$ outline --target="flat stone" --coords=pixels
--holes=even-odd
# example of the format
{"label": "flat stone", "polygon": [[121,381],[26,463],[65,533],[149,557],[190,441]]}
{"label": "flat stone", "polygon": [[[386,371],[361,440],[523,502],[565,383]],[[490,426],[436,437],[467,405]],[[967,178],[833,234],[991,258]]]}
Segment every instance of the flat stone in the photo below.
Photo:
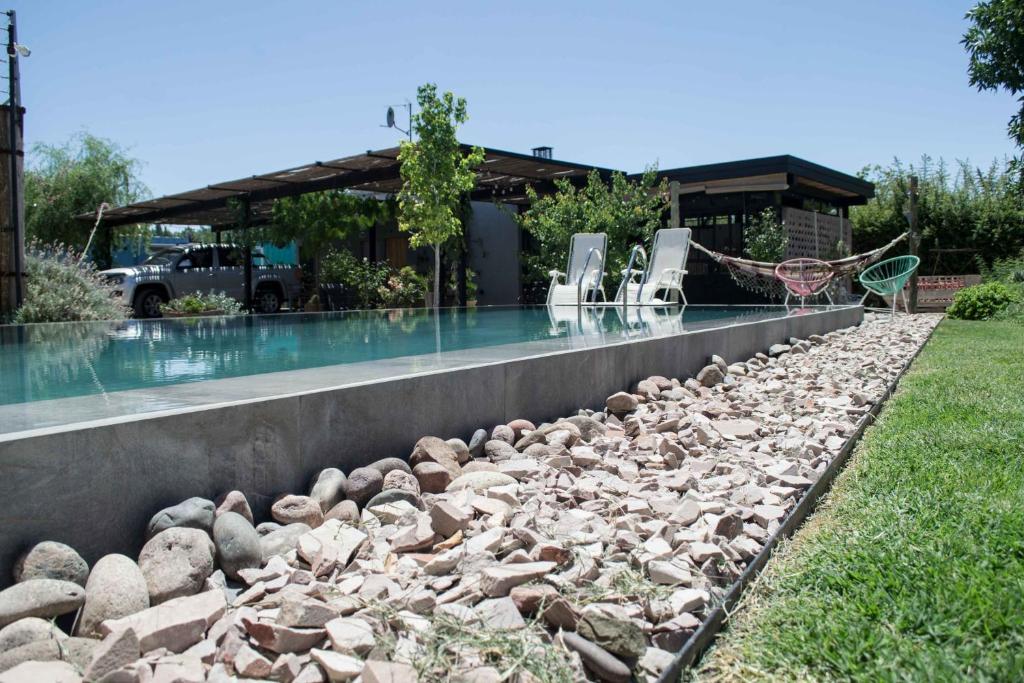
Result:
{"label": "flat stone", "polygon": [[417,519],[416,523],[399,531],[396,535],[389,539],[393,551],[397,553],[412,552],[429,549],[438,539],[431,525],[431,518],[425,514],[421,514]]}
{"label": "flat stone", "polygon": [[623,608],[617,605],[597,603],[589,605],[582,611],[577,629],[580,636],[594,643],[613,654],[628,658],[640,657],[648,646],[642,629],[626,612]]}
{"label": "flat stone", "polygon": [[490,597],[504,597],[515,587],[543,577],[549,573],[557,566],[555,562],[529,562],[529,563],[501,565],[484,569],[481,573],[480,587],[484,594]]}
{"label": "flat stone", "polygon": [[324,626],[332,645],[332,650],[344,654],[357,655],[362,656],[367,654],[377,645],[373,627],[362,619],[351,617],[340,617],[329,622]]}
{"label": "flat stone", "polygon": [[339,608],[335,606],[316,599],[304,597],[300,595],[290,595],[282,601],[277,617],[277,621],[280,625],[296,628],[322,628],[329,622],[340,616]]}
{"label": "flat stone", "polygon": [[335,520],[328,520],[321,526],[300,537],[297,545],[298,555],[310,565],[315,575],[320,576],[330,573],[335,567],[344,568],[366,540],[368,535],[354,527]]}
{"label": "flat stone", "polygon": [[308,496],[286,495],[274,503],[271,509],[271,514],[274,520],[284,525],[296,523],[303,523],[313,528],[320,526],[324,519],[324,512],[319,501]]}
{"label": "flat stone", "polygon": [[408,664],[375,660],[366,660],[361,675],[362,683],[418,683],[418,675],[415,669]]}
{"label": "flat stone", "polygon": [[216,507],[212,501],[198,497],[192,497],[176,505],[165,508],[154,515],[147,526],[147,539],[152,537],[164,530],[174,527],[186,527],[200,529],[208,533],[212,533]]}
{"label": "flat stone", "polygon": [[731,436],[742,439],[747,439],[756,435],[759,425],[755,422],[751,420],[741,419],[734,419],[732,420],[712,420],[712,426],[721,434],[727,436]]}
{"label": "flat stone", "polygon": [[72,582],[53,579],[30,579],[13,585],[0,592],[0,628],[26,617],[52,618],[76,610],[85,603],[85,590],[79,585]]}
{"label": "flat stone", "polygon": [[774,344],[769,347],[768,354],[771,357],[777,357],[787,353],[792,350],[791,346],[787,344]]}
{"label": "flat stone", "polygon": [[246,632],[259,643],[260,647],[277,653],[303,652],[322,643],[325,638],[324,628],[312,628],[306,629],[283,626],[272,622],[259,622],[243,619]]}
{"label": "flat stone", "polygon": [[247,644],[243,644],[234,657],[233,664],[236,671],[241,675],[247,678],[261,679],[269,677],[273,664],[270,660],[262,655]]}
{"label": "flat stone", "polygon": [[263,564],[269,562],[272,557],[286,554],[297,547],[299,538],[312,530],[307,524],[297,523],[281,527],[259,538],[261,558]]}
{"label": "flat stone", "polygon": [[101,633],[100,623],[109,620],[116,620],[142,611],[150,607],[147,582],[140,568],[131,558],[117,554],[109,554],[97,561],[91,572],[87,582],[85,592],[86,596],[79,624],[79,633],[89,637],[99,637]]}
{"label": "flat stone", "polygon": [[567,418],[566,421],[576,426],[580,431],[581,440],[588,442],[605,435],[607,431],[607,426],[592,417],[578,415]]}
{"label": "flat stone", "polygon": [[655,560],[648,563],[647,567],[650,580],[655,584],[664,585],[669,585],[688,584],[692,581],[692,577],[688,569],[671,561]]}
{"label": "flat stone", "polygon": [[218,517],[215,522],[213,536],[219,565],[227,577],[236,580],[240,579],[239,571],[250,568],[260,568],[262,561],[262,546],[258,535],[251,523],[242,516],[233,512],[227,512]]}
{"label": "flat stone", "polygon": [[141,655],[139,640],[133,628],[126,628],[111,634],[102,640],[93,652],[92,658],[84,676],[86,681],[97,681],[111,672],[134,663]]}
{"label": "flat stone", "polygon": [[559,597],[558,590],[553,586],[546,584],[538,584],[534,585],[521,585],[511,589],[509,596],[522,614],[532,614],[542,605],[548,605]]}
{"label": "flat stone", "polygon": [[690,543],[689,550],[689,554],[697,564],[702,564],[709,559],[716,558],[724,558],[724,553],[718,546],[713,544],[700,542]]}
{"label": "flat stone", "polygon": [[473,614],[481,622],[484,627],[497,630],[514,630],[524,628],[526,624],[512,599],[507,597],[501,597],[483,600],[473,608]]}
{"label": "flat stone", "polygon": [[480,471],[461,475],[450,483],[447,487],[445,491],[455,491],[463,489],[470,489],[477,492],[480,492],[495,486],[501,486],[509,484],[515,484],[516,480],[508,475],[497,472]]}
{"label": "flat stone", "polygon": [[70,663],[62,661],[26,661],[0,674],[0,683],[80,683],[82,678]]}
{"label": "flat stone", "polygon": [[336,468],[327,468],[318,473],[310,490],[309,497],[318,503],[322,512],[325,513],[345,498],[345,486],[347,478],[341,470]]}
{"label": "flat stone", "polygon": [[363,672],[364,662],[357,658],[327,650],[314,649],[309,653],[312,657],[322,668],[332,683],[353,680]]}
{"label": "flat stone", "polygon": [[201,591],[214,569],[214,544],[207,533],[199,529],[184,527],[172,527],[153,536],[144,546],[140,553],[138,565],[145,578],[149,594],[150,605],[156,605],[174,598],[195,594]]}
{"label": "flat stone", "polygon": [[181,652],[201,640],[206,630],[224,615],[227,606],[224,591],[212,590],[192,596],[177,598],[126,617],[104,621],[100,627],[101,634],[105,637],[114,632],[128,628],[133,629],[138,637],[141,650],[145,652],[164,647],[171,652]]}
{"label": "flat stone", "polygon": [[215,501],[216,507],[215,514],[215,518],[225,512],[234,512],[246,518],[251,524],[254,523],[254,518],[249,504],[244,494],[240,491],[236,490],[232,490],[221,496]]}
{"label": "flat stone", "polygon": [[445,501],[439,501],[430,509],[431,527],[435,532],[446,538],[450,537],[459,531],[466,530],[473,518],[471,514]]}
{"label": "flat stone", "polygon": [[570,603],[563,598],[559,597],[552,601],[544,610],[542,615],[545,621],[553,627],[559,629],[570,631],[574,631],[578,628],[579,615]]}
{"label": "flat stone", "polygon": [[40,578],[46,578],[73,582],[84,587],[89,573],[88,563],[71,547],[62,543],[51,541],[45,541],[35,545],[17,560],[14,569],[14,577],[16,582]]}
{"label": "flat stone", "polygon": [[561,632],[559,637],[564,645],[570,650],[579,654],[585,666],[601,680],[610,683],[630,683],[632,676],[630,667],[599,646],[575,633],[569,632]]}
{"label": "flat stone", "polygon": [[780,520],[785,516],[786,512],[782,507],[774,505],[755,505],[753,509],[753,520],[762,527],[767,528],[771,522]]}
{"label": "flat stone", "polygon": [[451,472],[446,468],[438,463],[430,462],[424,462],[417,465],[413,468],[413,473],[423,493],[440,493],[444,492],[453,479]]}

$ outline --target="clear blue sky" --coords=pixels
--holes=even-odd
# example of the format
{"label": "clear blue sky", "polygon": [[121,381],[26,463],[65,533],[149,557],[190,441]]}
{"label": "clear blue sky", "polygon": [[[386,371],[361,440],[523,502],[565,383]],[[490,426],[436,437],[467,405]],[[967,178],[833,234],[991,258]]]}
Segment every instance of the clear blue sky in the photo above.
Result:
{"label": "clear blue sky", "polygon": [[416,86],[429,80],[468,99],[470,119],[459,137],[467,142],[526,153],[537,145],[553,145],[557,158],[635,171],[654,161],[662,168],[788,153],[853,173],[867,164],[929,155],[986,164],[1013,151],[1004,129],[1015,107],[1009,94],[978,93],[967,84],[967,58],[959,42],[971,0],[905,0],[729,2],[533,2],[389,2],[217,0],[138,1],[14,0],[21,39],[34,53],[22,62],[27,141],[56,143],[83,129],[123,144],[144,163],[143,180],[156,195],[396,144],[396,133],[381,127],[386,105],[414,98]]}

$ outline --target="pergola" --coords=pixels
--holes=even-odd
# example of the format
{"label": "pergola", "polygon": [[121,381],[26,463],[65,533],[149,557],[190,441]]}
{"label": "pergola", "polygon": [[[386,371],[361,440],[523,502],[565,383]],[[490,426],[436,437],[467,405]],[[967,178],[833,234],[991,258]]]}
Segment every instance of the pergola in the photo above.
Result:
{"label": "pergola", "polygon": [[[270,219],[275,200],[324,190],[346,190],[390,195],[398,192],[401,187],[399,148],[395,147],[327,161],[317,161],[301,166],[208,185],[204,187],[102,211],[99,225],[101,229],[145,223],[210,226],[215,232],[242,229],[267,223]],[[521,205],[528,203],[526,188],[531,186],[540,194],[554,191],[556,180],[566,178],[575,184],[584,182],[587,175],[596,170],[606,181],[614,171],[609,169],[494,149],[484,148],[484,160],[477,169],[476,187],[470,195],[471,199]],[[252,258],[249,252],[246,262],[246,307],[251,308]],[[97,221],[97,213],[77,216],[80,221],[91,223]],[[463,152],[468,153],[472,146],[461,145]]]}

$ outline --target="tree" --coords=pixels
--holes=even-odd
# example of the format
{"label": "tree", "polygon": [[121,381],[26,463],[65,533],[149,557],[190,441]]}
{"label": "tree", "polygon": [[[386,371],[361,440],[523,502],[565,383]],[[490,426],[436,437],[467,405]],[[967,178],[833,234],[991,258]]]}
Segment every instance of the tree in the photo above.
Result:
{"label": "tree", "polygon": [[306,258],[313,259],[316,286],[319,291],[320,277],[320,257],[337,241],[347,239],[365,232],[379,221],[387,220],[393,211],[393,202],[378,200],[372,197],[353,194],[342,190],[329,190],[321,192],[310,193],[275,201],[272,212],[272,222],[267,229],[256,232],[250,231],[250,240],[266,239],[280,246],[297,241]]}
{"label": "tree", "polygon": [[751,217],[743,232],[744,251],[749,258],[753,260],[771,263],[783,262],[788,244],[788,229],[779,222],[774,208],[769,207]]}
{"label": "tree", "polygon": [[970,84],[981,90],[999,90],[1004,88],[1017,97],[1020,108],[1011,118],[1008,127],[1009,135],[1019,147],[1024,147],[1024,94],[1024,47],[1024,0],[986,0],[978,4],[965,15],[972,23],[961,41],[968,51],[970,58],[969,70]]}
{"label": "tree", "polygon": [[586,184],[578,189],[569,179],[555,180],[556,193],[540,197],[533,187],[526,189],[531,207],[517,217],[518,223],[537,241],[538,253],[524,256],[525,280],[530,286],[545,282],[547,272],[554,267],[562,268],[566,260],[572,235],[579,232],[603,232],[608,234],[607,269],[612,273],[619,273],[625,268],[632,246],[638,243],[651,244],[654,233],[663,223],[668,204],[667,181],[658,182],[656,168],[650,166],[639,179],[633,180],[618,172],[612,174],[607,183],[595,169],[588,175]]}
{"label": "tree", "polygon": [[[28,239],[47,244],[61,243],[77,251],[84,249],[90,233],[90,226],[75,220],[76,215],[95,212],[102,203],[118,206],[137,201],[148,193],[138,177],[140,163],[113,141],[82,133],[62,145],[37,144],[32,148],[31,161],[25,175],[26,235]],[[115,236],[123,238],[133,236],[139,232],[139,228],[119,228]],[[93,250],[94,260],[104,264],[110,257],[101,247]]]}
{"label": "tree", "polygon": [[473,189],[475,182],[475,168],[483,161],[484,151],[476,146],[467,154],[463,154],[456,136],[458,126],[468,120],[465,98],[457,98],[449,91],[438,97],[436,85],[429,83],[418,87],[417,100],[420,111],[412,116],[412,124],[417,137],[416,142],[402,141],[398,158],[403,185],[398,195],[398,224],[400,230],[411,233],[410,244],[414,247],[430,246],[434,249],[433,306],[439,306],[441,295],[441,250],[444,243],[462,233],[459,209],[461,198]]}

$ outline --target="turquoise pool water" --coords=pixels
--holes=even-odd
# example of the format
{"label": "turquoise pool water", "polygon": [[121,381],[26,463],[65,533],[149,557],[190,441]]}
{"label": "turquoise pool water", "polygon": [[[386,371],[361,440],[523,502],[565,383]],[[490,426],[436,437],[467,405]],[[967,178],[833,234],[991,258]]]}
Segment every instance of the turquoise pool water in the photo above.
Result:
{"label": "turquoise pool water", "polygon": [[222,317],[104,323],[75,323],[0,327],[0,405],[18,404],[255,375],[522,343],[527,353],[530,342],[551,341],[541,352],[677,333],[699,326],[731,323],[744,318],[786,316],[786,309],[750,307],[689,307],[685,309],[630,309],[626,315],[617,307],[587,309],[534,307],[505,307],[466,309],[442,309],[438,314],[426,309],[385,310],[336,313]]}

